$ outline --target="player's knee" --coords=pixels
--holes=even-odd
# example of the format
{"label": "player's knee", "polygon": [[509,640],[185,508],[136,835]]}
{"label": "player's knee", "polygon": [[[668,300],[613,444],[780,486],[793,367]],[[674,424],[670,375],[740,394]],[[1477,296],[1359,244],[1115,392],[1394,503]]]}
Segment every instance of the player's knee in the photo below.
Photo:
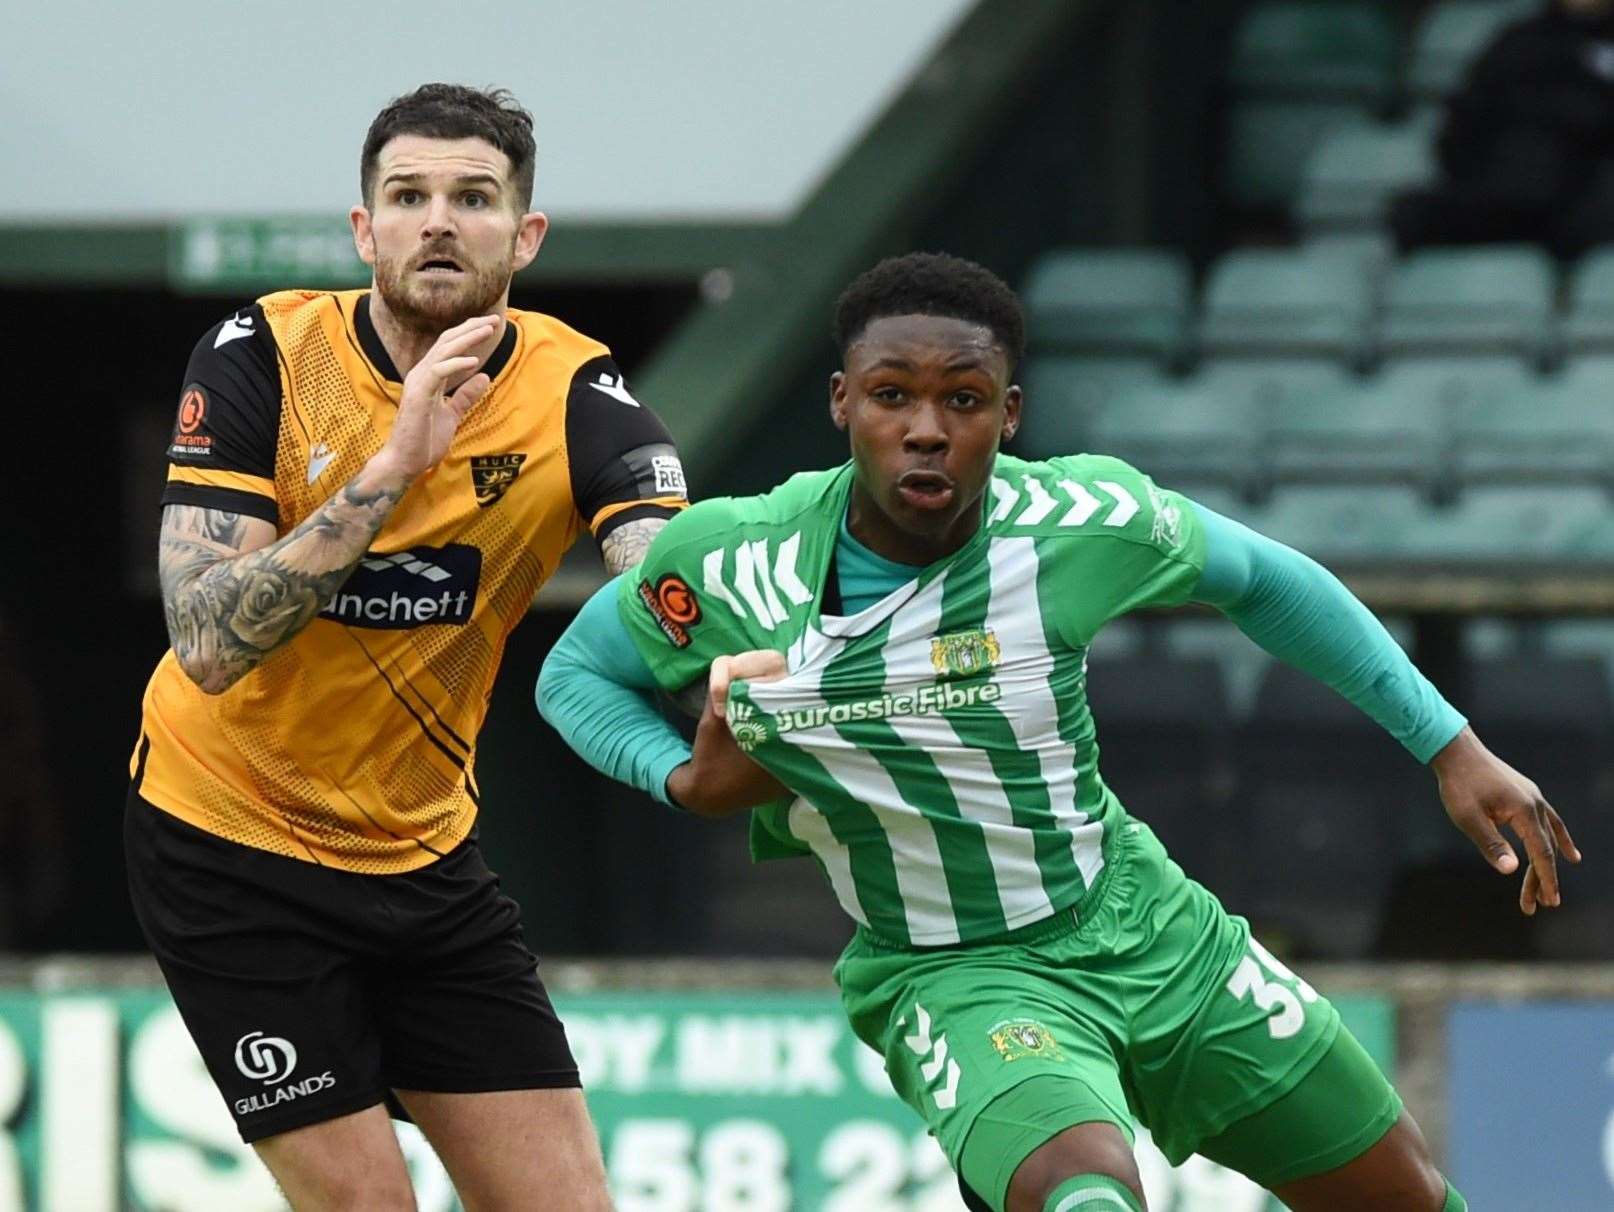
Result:
{"label": "player's knee", "polygon": [[1389,1182],[1399,1187],[1399,1195],[1406,1200],[1409,1207],[1428,1207],[1432,1212],[1444,1206],[1447,1188],[1444,1176],[1435,1164],[1421,1131],[1409,1114],[1404,1113],[1380,1143],[1388,1154],[1385,1168]]}
{"label": "player's knee", "polygon": [[1118,1128],[1111,1124],[1094,1122],[1067,1128],[1030,1154],[1016,1169],[1010,1182],[1006,1204],[1007,1212],[1042,1212],[1049,1197],[1062,1184],[1079,1175],[1101,1175],[1118,1181],[1131,1191],[1141,1207],[1144,1199],[1141,1179],[1131,1148]]}
{"label": "player's knee", "polygon": [[330,1172],[315,1176],[305,1175],[296,1183],[281,1182],[282,1191],[295,1212],[415,1212],[417,1207],[408,1174],[376,1173],[371,1174]]}

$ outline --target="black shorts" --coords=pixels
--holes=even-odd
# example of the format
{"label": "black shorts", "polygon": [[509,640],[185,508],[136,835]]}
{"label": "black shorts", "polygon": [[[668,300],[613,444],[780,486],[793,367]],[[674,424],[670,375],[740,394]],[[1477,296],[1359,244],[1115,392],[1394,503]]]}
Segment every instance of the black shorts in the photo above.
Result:
{"label": "black shorts", "polygon": [[473,1092],[580,1086],[576,1063],[521,932],[518,907],[499,888],[472,835],[442,859],[414,872],[382,876],[357,874],[273,854],[218,838],[146,803],[130,790],[125,819],[126,857],[134,909],[184,1021],[247,1143],[388,1101],[391,1090]]}

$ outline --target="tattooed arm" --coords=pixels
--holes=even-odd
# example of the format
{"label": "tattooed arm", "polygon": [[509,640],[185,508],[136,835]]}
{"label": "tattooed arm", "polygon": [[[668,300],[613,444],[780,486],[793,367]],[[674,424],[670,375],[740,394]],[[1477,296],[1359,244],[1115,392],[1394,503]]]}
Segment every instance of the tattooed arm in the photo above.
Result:
{"label": "tattooed arm", "polygon": [[[221,694],[307,625],[339,589],[415,478],[442,459],[466,413],[488,389],[488,375],[474,372],[503,332],[501,317],[477,316],[445,331],[406,376],[395,420],[385,445],[346,486],[283,538],[273,541],[273,528],[266,522],[221,511],[182,505],[165,507],[161,532],[159,574],[170,641],[182,669],[205,693]],[[467,375],[452,392],[448,384]]]}
{"label": "tattooed arm", "polygon": [[656,535],[666,526],[667,518],[642,518],[624,523],[609,532],[600,542],[602,557],[610,575],[615,576],[641,562]]}
{"label": "tattooed arm", "polygon": [[[667,518],[646,518],[625,523],[613,530],[600,542],[601,552],[609,572],[613,577],[641,562],[655,537],[667,524]],[[705,678],[699,678],[678,692],[669,694],[668,698],[688,717],[699,719],[705,707],[707,695],[707,682]]]}
{"label": "tattooed arm", "polygon": [[159,572],[169,639],[182,669],[205,693],[222,693],[303,628],[335,594],[365,552],[408,484],[398,476],[387,477],[367,467],[323,506],[277,542],[268,521],[184,504],[164,509],[159,548]]}

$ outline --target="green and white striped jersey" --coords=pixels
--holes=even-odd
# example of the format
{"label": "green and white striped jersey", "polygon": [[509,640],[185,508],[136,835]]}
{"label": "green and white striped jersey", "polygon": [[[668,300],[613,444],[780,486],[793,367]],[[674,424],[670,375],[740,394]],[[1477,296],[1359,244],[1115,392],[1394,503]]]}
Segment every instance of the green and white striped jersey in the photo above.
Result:
{"label": "green and white striped jersey", "polygon": [[788,676],[774,683],[737,683],[730,699],[729,724],[738,744],[796,794],[795,801],[756,810],[752,846],[759,856],[812,852],[850,916],[886,938],[922,946],[987,938],[1076,906],[1105,865],[1106,843],[1125,813],[1098,774],[1096,737],[1085,694],[1085,658],[1092,637],[1107,620],[1143,606],[1180,604],[1189,597],[1203,567],[1203,537],[1193,509],[1120,460],[1087,454],[1034,463],[999,455],[981,527],[968,544],[869,608],[849,617],[823,613],[825,587],[852,481],[852,466],[798,475],[761,497],[707,499],[671,520],[641,565],[623,576],[620,614],[659,683],[673,691],[704,675],[715,656],[768,647],[787,654]]}

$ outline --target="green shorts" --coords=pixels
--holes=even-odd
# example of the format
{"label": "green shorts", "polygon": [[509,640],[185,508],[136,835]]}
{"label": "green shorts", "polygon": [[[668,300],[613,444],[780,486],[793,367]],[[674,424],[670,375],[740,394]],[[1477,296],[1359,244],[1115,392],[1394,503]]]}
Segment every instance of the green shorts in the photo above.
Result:
{"label": "green shorts", "polygon": [[[1329,1051],[1341,1029],[1336,1009],[1252,940],[1246,921],[1228,914],[1208,891],[1185,876],[1145,824],[1124,817],[1107,848],[1106,866],[1081,906],[995,940],[949,947],[917,948],[891,943],[860,929],[835,967],[850,1025],[861,1039],[882,1054],[896,1092],[922,1116],[967,1184],[994,1207],[1001,1208],[1014,1170],[1032,1150],[1073,1123],[1111,1121],[1131,1139],[1134,1114],[1174,1165],[1226,1130],[1283,1098]],[[1295,1144],[1310,1157],[1321,1153],[1313,1140]]]}

